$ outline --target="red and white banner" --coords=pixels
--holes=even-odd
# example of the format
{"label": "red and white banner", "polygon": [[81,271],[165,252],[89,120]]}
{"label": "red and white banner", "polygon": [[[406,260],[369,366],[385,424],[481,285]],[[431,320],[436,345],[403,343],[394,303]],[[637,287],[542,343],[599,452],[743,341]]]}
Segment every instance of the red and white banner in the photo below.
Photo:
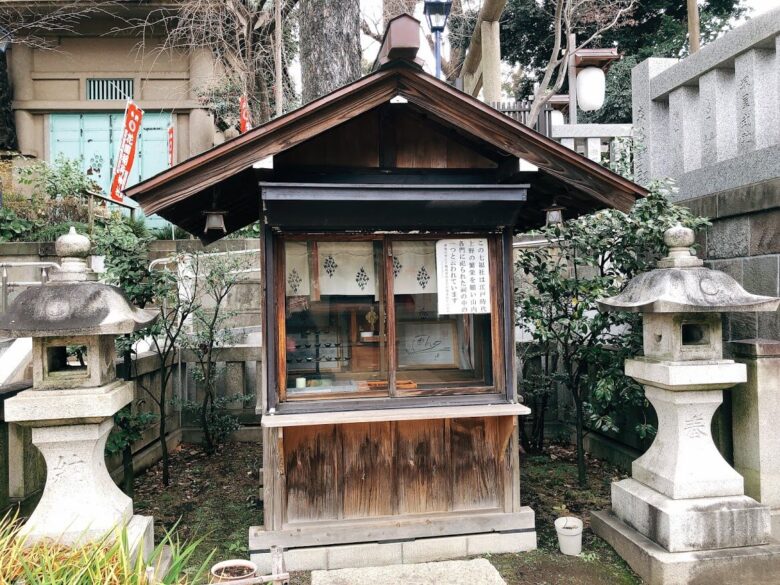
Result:
{"label": "red and white banner", "polygon": [[168,158],[168,162],[169,168],[174,166],[174,129],[172,125],[169,125],[167,131],[167,138]]}
{"label": "red and white banner", "polygon": [[144,112],[129,99],[126,109],[122,136],[113,175],[110,194],[111,199],[118,202],[123,202],[123,191],[126,186],[134,160],[137,147],[138,136]]}
{"label": "red and white banner", "polygon": [[246,96],[241,96],[239,101],[240,119],[240,133],[243,133],[252,128],[251,123],[251,116],[248,103]]}

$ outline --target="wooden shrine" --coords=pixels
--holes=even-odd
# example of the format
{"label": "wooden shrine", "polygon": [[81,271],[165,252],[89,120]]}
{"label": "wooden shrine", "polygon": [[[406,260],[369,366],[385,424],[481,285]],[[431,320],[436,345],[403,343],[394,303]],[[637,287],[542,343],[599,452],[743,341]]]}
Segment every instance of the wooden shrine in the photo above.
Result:
{"label": "wooden shrine", "polygon": [[416,61],[420,24],[408,15],[391,20],[374,72],[349,85],[184,162],[126,191],[149,213],[156,213],[209,242],[225,234],[204,231],[204,212],[221,210],[228,233],[260,219],[263,236],[265,391],[257,403],[263,424],[264,514],[262,525],[249,529],[251,558],[266,565],[271,545],[283,546],[289,570],[407,562],[535,548],[534,512],[520,503],[518,417],[531,411],[518,401],[515,365],[512,235],[544,223],[544,208],[558,203],[571,216],[607,206],[627,210],[645,190],[425,73]]}

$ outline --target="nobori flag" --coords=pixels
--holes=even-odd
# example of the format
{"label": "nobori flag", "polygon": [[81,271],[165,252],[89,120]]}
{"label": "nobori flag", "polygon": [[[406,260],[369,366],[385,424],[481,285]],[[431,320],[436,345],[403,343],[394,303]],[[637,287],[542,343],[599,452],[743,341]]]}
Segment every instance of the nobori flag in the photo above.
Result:
{"label": "nobori flag", "polygon": [[127,184],[135,157],[142,118],[144,113],[132,100],[128,100],[125,115],[122,135],[112,180],[110,195],[111,199],[118,202],[123,202],[123,191]]}

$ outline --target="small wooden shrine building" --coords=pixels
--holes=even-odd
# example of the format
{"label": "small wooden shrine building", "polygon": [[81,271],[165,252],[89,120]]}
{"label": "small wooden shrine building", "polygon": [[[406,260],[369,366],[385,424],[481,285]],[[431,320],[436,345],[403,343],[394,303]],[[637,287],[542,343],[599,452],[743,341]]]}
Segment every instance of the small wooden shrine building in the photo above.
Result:
{"label": "small wooden shrine building", "polygon": [[[391,21],[374,72],[319,99],[184,162],[126,191],[146,212],[158,214],[208,242],[224,234],[203,231],[207,211],[221,210],[228,233],[261,219],[264,286],[263,312],[266,392],[258,400],[263,426],[264,526],[249,529],[251,557],[265,566],[271,544],[282,546],[290,570],[420,561],[479,553],[527,550],[536,546],[534,512],[520,503],[518,416],[530,413],[518,400],[515,365],[512,234],[544,224],[544,209],[557,202],[570,216],[609,206],[627,210],[645,190],[424,72],[417,61],[420,23],[406,15]],[[521,158],[532,170],[521,170]]]}

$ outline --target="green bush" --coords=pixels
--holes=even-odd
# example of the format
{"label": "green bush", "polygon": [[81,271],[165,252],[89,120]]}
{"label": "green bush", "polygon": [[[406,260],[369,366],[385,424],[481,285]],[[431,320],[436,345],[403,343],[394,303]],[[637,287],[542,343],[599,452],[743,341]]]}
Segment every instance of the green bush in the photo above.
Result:
{"label": "green bush", "polygon": [[34,222],[18,216],[13,210],[6,208],[0,208],[0,241],[8,242],[11,241],[24,241],[29,236],[36,226]]}

